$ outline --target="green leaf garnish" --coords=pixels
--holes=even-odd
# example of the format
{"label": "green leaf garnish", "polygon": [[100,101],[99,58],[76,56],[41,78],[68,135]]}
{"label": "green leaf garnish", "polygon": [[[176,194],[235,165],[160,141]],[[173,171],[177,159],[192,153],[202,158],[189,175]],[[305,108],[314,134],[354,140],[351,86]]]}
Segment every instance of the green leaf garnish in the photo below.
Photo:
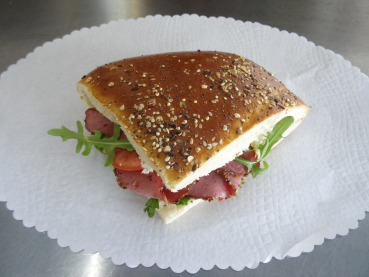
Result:
{"label": "green leaf garnish", "polygon": [[265,173],[265,171],[269,168],[269,164],[268,166],[267,162],[263,161],[264,168],[261,168],[254,165],[253,166],[251,172],[252,170],[252,175],[254,179],[257,175]]}
{"label": "green leaf garnish", "polygon": [[64,142],[69,139],[77,139],[76,153],[80,152],[83,146],[85,146],[85,148],[81,155],[86,156],[90,154],[92,147],[93,146],[100,152],[105,155],[104,150],[108,151],[105,167],[112,165],[115,155],[115,148],[123,148],[129,151],[135,150],[134,148],[127,139],[119,140],[120,132],[120,128],[118,124],[114,124],[114,131],[113,136],[109,138],[104,135],[102,135],[100,131],[94,129],[94,136],[84,136],[83,131],[83,127],[80,121],[77,121],[77,132],[72,131],[68,129],[63,126],[59,129],[52,129],[47,132],[49,135],[56,136],[60,136]]}
{"label": "green leaf garnish", "polygon": [[235,161],[241,164],[245,165],[252,174],[253,178],[260,174],[262,174],[270,167],[264,160],[263,162],[264,168],[257,167],[255,164],[259,162],[266,157],[269,153],[271,149],[279,140],[283,138],[282,136],[285,131],[293,124],[294,120],[293,116],[288,116],[277,122],[272,131],[267,134],[264,144],[257,144],[252,151],[255,151],[255,149],[260,149],[260,155],[256,161],[252,161],[246,160],[240,157],[236,157]]}
{"label": "green leaf garnish", "polygon": [[295,119],[291,116],[287,116],[278,122],[276,124],[271,132],[267,134],[266,138],[266,142],[263,144],[259,144],[255,147],[260,150],[261,156],[260,154],[261,158],[260,160],[267,156],[269,153],[271,149],[279,140],[283,138],[282,136],[285,131],[293,124],[294,120]]}
{"label": "green leaf garnish", "polygon": [[178,203],[175,204],[178,206],[184,206],[188,205],[188,201],[192,198],[190,198],[186,196],[185,196],[181,198]]}
{"label": "green leaf garnish", "polygon": [[242,158],[240,157],[236,157],[235,160],[237,162],[244,165],[245,166],[246,166],[249,171],[251,171],[253,166],[254,166],[255,161],[254,163],[254,161],[250,161]]}
{"label": "green leaf garnish", "polygon": [[148,215],[151,219],[155,214],[155,209],[159,209],[159,200],[154,198],[150,198],[145,204],[146,208],[144,208],[144,212],[147,212]]}

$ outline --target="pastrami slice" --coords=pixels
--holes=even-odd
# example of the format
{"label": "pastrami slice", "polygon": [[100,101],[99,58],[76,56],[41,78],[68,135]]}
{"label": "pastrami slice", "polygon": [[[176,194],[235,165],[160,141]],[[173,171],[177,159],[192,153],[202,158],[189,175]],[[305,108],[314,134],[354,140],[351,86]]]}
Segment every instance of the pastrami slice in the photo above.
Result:
{"label": "pastrami slice", "polygon": [[235,161],[231,161],[222,167],[217,170],[217,171],[220,170],[225,172],[229,172],[236,175],[241,176],[241,175],[243,176],[247,174],[248,174],[248,172],[247,168],[243,165]]}
{"label": "pastrami slice", "polygon": [[201,198],[205,199],[214,198],[227,198],[230,196],[235,195],[236,192],[232,186],[227,183],[224,177],[214,171],[208,175],[203,177],[196,183],[191,187],[187,196],[194,198]]}
{"label": "pastrami slice", "polygon": [[155,198],[163,201],[167,201],[166,197],[163,191],[163,186],[161,178],[154,172],[149,174],[142,174],[141,171],[125,171],[115,168],[114,172],[117,178],[118,185],[124,189],[128,189],[138,194],[146,196],[150,198]]}
{"label": "pastrami slice", "polygon": [[167,199],[167,202],[171,203],[175,203],[177,202],[183,197],[187,195],[189,190],[191,186],[191,185],[188,186],[183,189],[178,191],[179,192],[173,192],[169,190],[163,185],[164,188],[163,191]]}
{"label": "pastrami slice", "polygon": [[[114,123],[112,122],[98,111],[93,108],[91,108],[86,110],[85,127],[88,131],[92,132],[93,130],[97,130],[101,132],[103,134],[109,137],[113,136],[114,130]],[[123,131],[121,129],[119,140],[127,139]]]}
{"label": "pastrami slice", "polygon": [[220,169],[215,171],[220,175],[226,180],[227,183],[233,187],[236,191],[240,188],[243,177],[243,175],[232,172],[231,172],[224,171]]}

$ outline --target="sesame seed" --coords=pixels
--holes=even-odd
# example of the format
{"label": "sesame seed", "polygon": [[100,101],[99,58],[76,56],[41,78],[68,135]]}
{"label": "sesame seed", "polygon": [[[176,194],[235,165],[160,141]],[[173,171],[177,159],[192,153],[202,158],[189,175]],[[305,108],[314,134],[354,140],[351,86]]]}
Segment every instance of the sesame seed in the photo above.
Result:
{"label": "sesame seed", "polygon": [[208,86],[206,85],[201,85],[201,88],[204,89],[208,88]]}
{"label": "sesame seed", "polygon": [[110,87],[114,87],[114,82],[111,82],[107,85]]}
{"label": "sesame seed", "polygon": [[122,105],[120,108],[120,110],[124,111],[125,109],[125,105]]}
{"label": "sesame seed", "polygon": [[93,78],[89,77],[84,81],[87,83],[91,81],[92,79]]}
{"label": "sesame seed", "polygon": [[189,162],[193,161],[194,157],[192,156],[188,156],[187,161]]}
{"label": "sesame seed", "polygon": [[223,131],[227,131],[227,129],[228,129],[226,125],[223,125]]}

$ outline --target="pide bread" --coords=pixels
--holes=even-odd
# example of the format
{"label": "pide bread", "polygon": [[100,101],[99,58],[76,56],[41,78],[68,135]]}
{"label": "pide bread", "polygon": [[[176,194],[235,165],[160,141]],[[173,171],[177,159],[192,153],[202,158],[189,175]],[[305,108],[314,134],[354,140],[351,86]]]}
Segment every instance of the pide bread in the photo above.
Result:
{"label": "pide bread", "polygon": [[130,142],[140,156],[145,173],[155,171],[168,189],[174,192],[184,188],[193,182],[231,161],[256,141],[262,141],[267,132],[271,131],[277,122],[287,116],[294,116],[295,122],[283,136],[287,135],[299,124],[309,111],[308,107],[303,101],[290,91],[266,69],[238,55],[213,51],[197,51],[160,54],[137,57],[114,62],[99,67],[82,78],[77,85],[77,89],[87,107],[94,107],[111,121],[119,124]]}
{"label": "pide bread", "polygon": [[199,203],[216,199],[220,201],[236,195],[244,177],[250,174],[254,177],[265,172],[269,166],[264,160],[272,148],[296,128],[310,111],[307,105],[264,68],[245,58],[234,54],[212,51],[198,51],[159,54],[125,59],[100,66],[82,78],[77,85],[77,90],[87,109],[85,123],[86,129],[91,132],[91,136],[84,136],[81,122],[77,121],[78,131],[74,132],[66,128],[48,130],[48,134],[61,137],[64,141],[68,139],[77,139],[77,154],[84,147],[83,155],[88,155],[93,146],[102,153],[107,155],[105,166],[113,165],[118,185],[149,198],[143,210],[152,218],[156,209],[166,224],[171,222]]}

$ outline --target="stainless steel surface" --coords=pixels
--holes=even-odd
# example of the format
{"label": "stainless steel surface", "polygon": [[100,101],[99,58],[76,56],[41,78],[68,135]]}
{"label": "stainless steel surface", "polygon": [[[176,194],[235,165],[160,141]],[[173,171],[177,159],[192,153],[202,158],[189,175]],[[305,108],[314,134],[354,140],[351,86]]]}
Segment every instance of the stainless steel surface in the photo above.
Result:
{"label": "stainless steel surface", "polygon": [[[162,14],[172,15],[187,13],[196,13],[202,15],[231,17],[244,21],[255,21],[304,36],[315,43],[340,54],[362,70],[364,74],[369,74],[369,1],[365,0],[350,1],[346,0],[312,1],[301,0],[295,1],[219,1],[173,1],[169,0],[147,1],[142,0],[138,1],[75,1],[71,0],[57,1],[45,1],[31,0],[27,1],[3,0],[0,3],[0,72],[4,71],[11,65],[38,46],[83,27],[98,26],[113,20],[143,17],[147,15]],[[170,269],[161,270],[155,265],[150,268],[140,267],[131,269],[124,265],[116,266],[108,259],[101,258],[98,254],[74,253],[67,248],[60,248],[56,241],[48,238],[47,234],[38,232],[34,228],[25,228],[21,222],[13,219],[12,212],[6,209],[5,203],[0,203],[0,276],[176,276]],[[231,269],[221,270],[214,268],[210,271],[201,270],[197,275],[202,276],[369,276],[369,218],[359,221],[359,228],[350,231],[348,235],[324,242],[323,246],[316,246],[312,253],[304,254],[297,258],[287,258],[281,261],[275,259],[252,270],[246,268],[241,272],[236,272]],[[178,276],[191,276],[186,271]]]}

